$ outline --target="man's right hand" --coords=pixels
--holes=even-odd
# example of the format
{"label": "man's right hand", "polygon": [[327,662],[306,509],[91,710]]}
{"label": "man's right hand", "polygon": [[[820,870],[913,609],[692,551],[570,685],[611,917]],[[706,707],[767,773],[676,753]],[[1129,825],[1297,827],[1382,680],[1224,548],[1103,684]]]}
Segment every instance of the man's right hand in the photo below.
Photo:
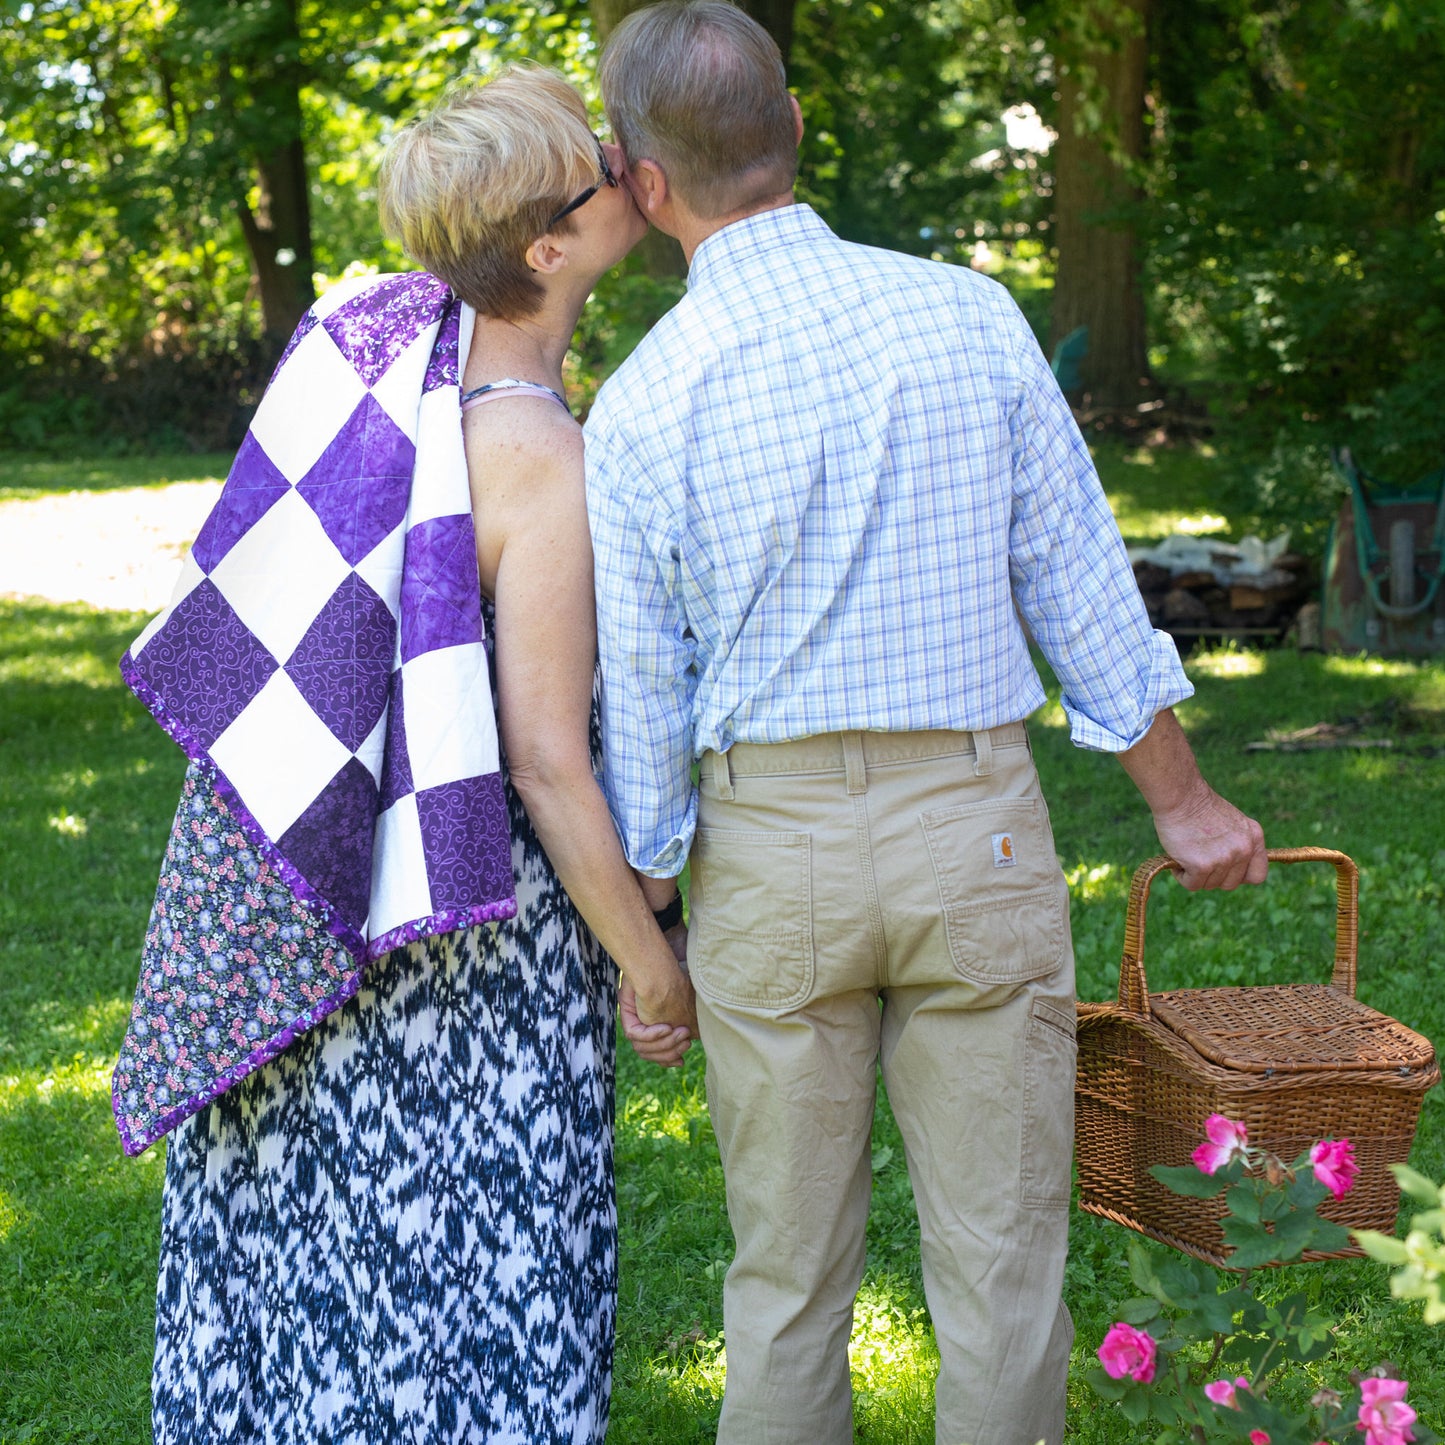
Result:
{"label": "man's right hand", "polygon": [[1203,792],[1170,814],[1154,814],[1156,832],[1165,851],[1181,865],[1178,881],[1188,890],[1233,889],[1245,883],[1262,883],[1267,875],[1268,862],[1262,826],[1204,784]]}
{"label": "man's right hand", "polygon": [[1138,787],[1152,813],[1161,845],[1181,866],[1179,881],[1188,889],[1232,889],[1246,883],[1263,883],[1269,867],[1261,826],[1213,790],[1200,773],[1192,751],[1171,708],[1158,713],[1149,731],[1134,747],[1118,755],[1121,763]]}

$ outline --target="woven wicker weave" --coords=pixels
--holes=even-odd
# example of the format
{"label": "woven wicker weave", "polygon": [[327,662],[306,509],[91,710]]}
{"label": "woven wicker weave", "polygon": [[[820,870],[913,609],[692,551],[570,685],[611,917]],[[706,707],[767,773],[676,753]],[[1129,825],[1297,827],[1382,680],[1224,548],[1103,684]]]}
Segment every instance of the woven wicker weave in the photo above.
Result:
{"label": "woven wicker weave", "polygon": [[1330,985],[1219,988],[1148,994],[1144,962],[1144,918],[1149,889],[1156,875],[1178,865],[1164,857],[1142,864],[1130,885],[1118,1003],[1078,1005],[1077,1152],[1081,1207],[1219,1265],[1226,1262],[1220,1225],[1224,1201],[1181,1198],[1165,1189],[1148,1172],[1150,1164],[1185,1164],[1203,1138],[1206,1116],[1217,1112],[1247,1125],[1250,1143],[1264,1146],[1288,1162],[1322,1138],[1350,1138],[1361,1170],[1353,1189],[1341,1200],[1328,1200],[1320,1213],[1348,1227],[1393,1231],[1400,1195],[1387,1166],[1409,1156],[1423,1094],[1441,1078],[1429,1040],[1355,1000],[1359,871],[1345,854],[1319,848],[1270,850],[1274,863],[1327,862],[1335,866],[1337,887],[1336,953]]}

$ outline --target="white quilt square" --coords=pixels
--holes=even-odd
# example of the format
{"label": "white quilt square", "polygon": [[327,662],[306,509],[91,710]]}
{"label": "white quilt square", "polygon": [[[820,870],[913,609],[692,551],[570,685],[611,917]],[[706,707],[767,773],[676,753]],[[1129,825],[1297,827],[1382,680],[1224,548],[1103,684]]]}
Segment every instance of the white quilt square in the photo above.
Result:
{"label": "white quilt square", "polygon": [[406,663],[403,672],[404,720],[412,779],[417,791],[495,770],[500,766],[496,730],[485,649],[479,642],[425,653]]}
{"label": "white quilt square", "polygon": [[215,741],[210,753],[270,838],[278,839],[298,818],[351,756],[349,750],[334,736],[284,673],[275,672],[248,706]]}
{"label": "white quilt square", "polygon": [[283,368],[284,384],[272,386],[264,396],[250,427],[253,436],[283,476],[295,484],[304,478],[366,394],[366,387],[323,326],[317,323],[299,343]]}
{"label": "white quilt square", "polygon": [[331,285],[313,305],[312,312],[318,320],[323,320],[362,292],[379,283],[384,277],[380,274],[363,274],[339,279]]}
{"label": "white quilt square", "polygon": [[[436,336],[436,329],[432,327],[426,329],[405,348],[371,389],[372,395],[406,436],[414,443],[417,437],[418,417],[418,404]],[[451,409],[460,431],[460,412],[454,404]]]}
{"label": "white quilt square", "polygon": [[368,584],[387,605],[395,618],[400,614],[401,579],[405,552],[406,524],[403,520],[358,563],[354,570],[359,577]]}
{"label": "white quilt square", "polygon": [[369,938],[375,938],[405,923],[430,915],[433,911],[415,797],[408,793],[378,817],[373,858],[371,909],[367,930]]}
{"label": "white quilt square", "polygon": [[[314,619],[350,571],[313,510],[294,489],[282,496],[214,568],[210,576],[245,624],[282,663],[286,662]],[[250,579],[253,572],[269,581],[265,586],[255,586]]]}
{"label": "white quilt square", "polygon": [[379,788],[384,764],[384,754],[389,715],[389,709],[386,709],[371,732],[358,748],[355,756],[360,763],[367,768]]}
{"label": "white quilt square", "polygon": [[407,521],[411,525],[438,517],[470,513],[472,508],[457,395],[448,387],[429,393],[423,398],[419,412],[420,433]]}

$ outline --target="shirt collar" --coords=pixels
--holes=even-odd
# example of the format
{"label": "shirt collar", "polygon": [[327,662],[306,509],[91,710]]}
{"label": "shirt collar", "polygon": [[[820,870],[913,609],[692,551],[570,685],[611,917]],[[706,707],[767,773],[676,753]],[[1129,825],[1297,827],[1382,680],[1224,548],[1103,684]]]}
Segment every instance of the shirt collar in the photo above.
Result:
{"label": "shirt collar", "polygon": [[715,274],[721,274],[749,258],[768,251],[788,247],[803,241],[832,235],[831,229],[807,203],[795,203],[746,217],[731,223],[706,238],[694,252],[688,275],[688,290],[696,289]]}

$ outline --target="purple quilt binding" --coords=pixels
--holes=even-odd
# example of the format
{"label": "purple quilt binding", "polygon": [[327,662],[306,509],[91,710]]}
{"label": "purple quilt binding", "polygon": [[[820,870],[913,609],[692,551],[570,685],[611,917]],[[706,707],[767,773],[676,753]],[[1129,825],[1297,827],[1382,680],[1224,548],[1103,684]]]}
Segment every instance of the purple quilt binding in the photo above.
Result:
{"label": "purple quilt binding", "polygon": [[[223,815],[228,813],[280,885],[349,955],[319,998],[315,983],[278,977],[271,991],[307,1004],[259,1030],[249,1021],[243,1045],[208,1050],[200,1077],[193,1066],[184,1098],[124,1104],[118,1071],[112,1099],[124,1149],[134,1155],[271,1059],[357,992],[365,965],[393,948],[436,934],[514,917],[517,905],[460,419],[460,359],[472,317],[446,286],[423,272],[339,286],[306,315],[282,358],[216,505],[197,539],[171,602],[120,661],[123,679],[202,773]],[[122,1057],[132,1085],[146,1068],[138,1042],[156,1016],[159,975],[144,969]],[[170,1053],[201,1054],[200,1039],[214,1023],[193,996],[163,1027]]]}

